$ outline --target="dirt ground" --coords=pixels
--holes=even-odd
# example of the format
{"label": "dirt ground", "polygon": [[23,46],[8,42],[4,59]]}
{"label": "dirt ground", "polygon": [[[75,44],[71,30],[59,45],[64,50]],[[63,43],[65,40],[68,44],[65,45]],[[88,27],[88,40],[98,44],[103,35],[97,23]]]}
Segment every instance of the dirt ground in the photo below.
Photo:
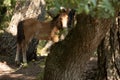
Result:
{"label": "dirt ground", "polygon": [[[42,77],[45,65],[45,58],[47,57],[38,57],[37,61],[33,61],[29,62],[28,67],[25,68],[21,67],[16,67],[15,63],[14,62],[14,56],[6,55],[8,56],[4,55],[0,55],[0,80],[42,80],[41,77]],[[96,73],[97,69],[97,59],[95,57],[91,57],[90,61],[88,62],[86,66],[87,66],[87,70],[86,68],[85,73],[87,73],[86,78],[85,80],[95,80]]]}
{"label": "dirt ground", "polygon": [[8,56],[0,55],[0,80],[41,80],[40,77],[40,76],[43,72],[44,68],[45,57],[39,57],[37,61],[33,61],[29,62],[28,66],[25,68],[24,68],[21,66],[16,66],[14,62],[14,57],[9,55]]}

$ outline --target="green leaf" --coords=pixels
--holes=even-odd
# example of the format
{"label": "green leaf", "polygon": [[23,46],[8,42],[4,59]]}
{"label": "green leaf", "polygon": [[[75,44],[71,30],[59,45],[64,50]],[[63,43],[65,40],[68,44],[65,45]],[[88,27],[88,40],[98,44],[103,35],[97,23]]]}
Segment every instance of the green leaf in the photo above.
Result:
{"label": "green leaf", "polygon": [[4,5],[9,6],[11,6],[11,0],[4,0]]}
{"label": "green leaf", "polygon": [[103,14],[105,15],[101,15],[105,17],[107,16],[111,17],[109,16],[114,16],[114,9],[112,5],[109,0],[103,0],[99,3],[98,7],[99,11],[99,14],[101,10],[102,14]]}
{"label": "green leaf", "polygon": [[90,0],[89,2],[95,7],[97,5],[97,1],[95,0]]}
{"label": "green leaf", "polygon": [[95,7],[97,3],[97,1],[96,0],[91,0],[91,2],[92,2]]}
{"label": "green leaf", "polygon": [[85,5],[85,13],[88,14],[89,14],[90,11],[88,5]]}

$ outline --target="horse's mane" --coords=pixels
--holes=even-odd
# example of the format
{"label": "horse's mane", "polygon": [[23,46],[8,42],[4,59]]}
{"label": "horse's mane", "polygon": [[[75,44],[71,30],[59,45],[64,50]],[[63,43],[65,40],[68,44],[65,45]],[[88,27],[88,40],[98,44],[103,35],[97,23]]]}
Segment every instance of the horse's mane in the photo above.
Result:
{"label": "horse's mane", "polygon": [[60,29],[61,27],[62,26],[60,20],[59,22],[60,19],[59,18],[60,14],[58,14],[54,17],[53,18],[51,22],[51,27],[55,27],[55,26]]}
{"label": "horse's mane", "polygon": [[60,15],[61,14],[57,14],[54,18],[53,16],[53,20],[51,21],[53,21],[57,20]]}

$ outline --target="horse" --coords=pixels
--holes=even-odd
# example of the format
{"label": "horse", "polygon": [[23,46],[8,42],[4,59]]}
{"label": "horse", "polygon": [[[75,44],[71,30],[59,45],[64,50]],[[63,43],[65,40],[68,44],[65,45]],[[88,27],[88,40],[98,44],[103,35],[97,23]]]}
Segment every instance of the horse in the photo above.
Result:
{"label": "horse", "polygon": [[[69,11],[68,15],[68,19],[67,28],[66,28],[61,32],[59,36],[59,40],[64,40],[64,39],[68,33],[73,27],[75,23],[76,10],[74,9],[66,9]],[[44,56],[48,55],[48,52],[52,44],[55,44],[51,41],[47,42],[47,43],[44,47],[43,49],[42,47],[41,54],[41,55],[45,55]],[[64,9],[65,9],[65,8],[64,7]]]}
{"label": "horse", "polygon": [[43,21],[38,21],[37,19],[31,18],[24,20],[19,22],[17,28],[17,47],[15,59],[15,61],[18,65],[20,63],[19,58],[20,50],[22,53],[23,57],[22,61],[27,64],[26,50],[27,52],[29,41],[30,43],[32,39],[35,38],[41,40],[50,40],[54,42],[55,43],[59,41],[59,34],[60,30],[64,30],[62,29],[67,28],[68,20],[68,11],[64,9],[62,10],[61,10],[57,16],[53,18],[53,20],[47,22]]}

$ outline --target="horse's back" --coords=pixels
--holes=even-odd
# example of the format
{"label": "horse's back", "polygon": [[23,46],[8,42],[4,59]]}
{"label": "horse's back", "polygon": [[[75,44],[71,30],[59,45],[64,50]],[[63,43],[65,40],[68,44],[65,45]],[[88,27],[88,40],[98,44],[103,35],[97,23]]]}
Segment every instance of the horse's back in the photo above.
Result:
{"label": "horse's back", "polygon": [[24,28],[25,30],[29,30],[29,29],[33,31],[36,30],[34,31],[41,29],[41,31],[45,29],[47,30],[48,27],[49,29],[49,24],[45,22],[43,22],[33,18],[29,18],[31,19],[27,19],[25,20],[23,26],[24,24]]}
{"label": "horse's back", "polygon": [[[52,38],[50,37],[54,37],[55,34],[56,36],[57,31],[55,30],[54,29],[51,25],[51,23],[49,22],[43,22],[33,18],[28,19],[24,20],[22,22],[22,28],[21,26],[22,30],[22,35],[23,35],[25,40],[28,41],[30,41],[33,37],[39,39],[44,40],[48,40]],[[54,32],[54,36],[53,34]]]}
{"label": "horse's back", "polygon": [[50,36],[51,29],[50,24],[49,22],[43,22],[33,18],[29,18],[31,19],[27,19],[23,21],[23,25],[24,33],[26,40],[28,40],[34,37],[40,39],[48,39],[48,36]]}
{"label": "horse's back", "polygon": [[39,24],[39,21],[37,19],[32,18],[24,20],[24,24],[22,25],[24,25],[24,29],[27,29],[25,28],[29,29],[30,28],[31,29],[35,27],[35,25]]}

